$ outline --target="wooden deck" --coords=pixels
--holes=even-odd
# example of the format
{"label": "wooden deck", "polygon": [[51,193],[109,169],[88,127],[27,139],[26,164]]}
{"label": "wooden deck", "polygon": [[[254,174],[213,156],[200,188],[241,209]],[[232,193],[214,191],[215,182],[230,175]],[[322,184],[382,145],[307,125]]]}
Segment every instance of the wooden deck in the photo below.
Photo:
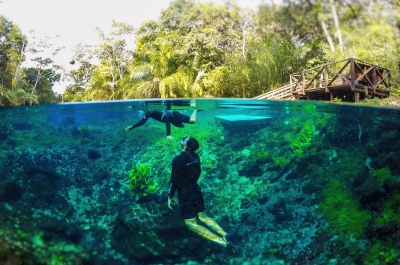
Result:
{"label": "wooden deck", "polygon": [[357,102],[368,97],[371,98],[385,98],[389,96],[390,81],[391,75],[389,70],[370,63],[353,58],[348,59],[329,64],[324,65],[306,70],[299,73],[292,74],[290,77],[290,83],[282,87],[254,98],[257,99],[299,99],[322,100],[328,100],[333,101],[334,99]]}

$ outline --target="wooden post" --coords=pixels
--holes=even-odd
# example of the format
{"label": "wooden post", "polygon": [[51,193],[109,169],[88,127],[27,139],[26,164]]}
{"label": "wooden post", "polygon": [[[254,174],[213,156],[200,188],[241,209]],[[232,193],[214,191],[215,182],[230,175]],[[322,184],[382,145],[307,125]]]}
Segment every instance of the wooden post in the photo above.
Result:
{"label": "wooden post", "polygon": [[293,95],[293,90],[292,79],[292,75],[290,75],[290,90]]}
{"label": "wooden post", "polygon": [[350,61],[350,80],[351,90],[353,90],[354,92],[355,86],[355,65],[354,58],[351,58]]}
{"label": "wooden post", "polygon": [[372,73],[372,78],[371,82],[372,82],[373,93],[375,96],[377,85],[376,73],[377,69],[376,66],[373,66]]}
{"label": "wooden post", "polygon": [[333,92],[330,92],[330,101],[332,102],[334,100],[334,96]]}
{"label": "wooden post", "polygon": [[357,91],[353,93],[355,93],[355,103],[359,102],[360,92]]}
{"label": "wooden post", "polygon": [[329,79],[328,75],[327,66],[325,65],[323,69],[324,76],[325,78],[324,82],[325,92],[328,92],[328,87]]}

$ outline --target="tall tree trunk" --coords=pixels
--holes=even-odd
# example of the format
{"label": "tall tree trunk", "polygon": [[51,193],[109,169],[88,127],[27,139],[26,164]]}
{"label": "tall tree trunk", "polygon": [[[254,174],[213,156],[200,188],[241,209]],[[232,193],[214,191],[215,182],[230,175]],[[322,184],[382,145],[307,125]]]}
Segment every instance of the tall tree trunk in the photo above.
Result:
{"label": "tall tree trunk", "polygon": [[[20,64],[17,60],[16,62],[16,68],[14,74],[14,82],[13,80],[11,88],[13,91],[14,87],[18,87],[17,86],[19,79],[18,81],[19,64]],[[26,39],[25,41],[24,39],[23,44],[20,51],[20,55],[22,56],[25,50],[27,43]]]}
{"label": "tall tree trunk", "polygon": [[338,39],[339,48],[342,52],[343,48],[343,45],[341,33],[340,29],[339,20],[335,5],[334,0],[330,0],[330,3],[332,11],[334,22],[336,30],[336,34]]}
{"label": "tall tree trunk", "polygon": [[321,21],[321,25],[327,39],[329,45],[333,53],[335,50],[332,39],[331,38],[327,29],[324,21]]}
{"label": "tall tree trunk", "polygon": [[111,84],[112,88],[111,86],[112,90],[112,96],[111,94],[112,100],[116,99],[114,98],[115,84],[114,76],[112,76],[113,81],[112,79],[112,86]]}
{"label": "tall tree trunk", "polygon": [[246,44],[246,31],[243,27],[242,32],[243,38],[242,51],[243,57],[246,62],[246,50],[245,52]]}

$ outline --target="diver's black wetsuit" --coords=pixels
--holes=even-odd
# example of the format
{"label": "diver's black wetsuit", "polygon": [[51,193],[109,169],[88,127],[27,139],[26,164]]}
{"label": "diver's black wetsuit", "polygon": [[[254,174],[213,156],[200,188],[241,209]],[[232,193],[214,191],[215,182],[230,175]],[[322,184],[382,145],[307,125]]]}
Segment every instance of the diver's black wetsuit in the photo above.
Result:
{"label": "diver's black wetsuit", "polygon": [[190,117],[177,111],[164,110],[166,111],[146,111],[144,116],[140,121],[135,124],[131,126],[131,130],[142,125],[150,118],[154,118],[153,119],[166,124],[166,128],[167,136],[169,136],[171,132],[171,125],[169,124],[173,124],[174,126],[182,128],[185,125],[182,123],[189,123],[190,121]]}
{"label": "diver's black wetsuit", "polygon": [[204,202],[201,190],[197,182],[201,173],[200,157],[195,152],[186,151],[175,157],[172,162],[172,166],[171,179],[169,189],[169,197],[172,198],[176,190],[178,191],[178,199],[182,217],[185,219],[191,219],[196,217],[197,213],[203,212],[205,211]]}

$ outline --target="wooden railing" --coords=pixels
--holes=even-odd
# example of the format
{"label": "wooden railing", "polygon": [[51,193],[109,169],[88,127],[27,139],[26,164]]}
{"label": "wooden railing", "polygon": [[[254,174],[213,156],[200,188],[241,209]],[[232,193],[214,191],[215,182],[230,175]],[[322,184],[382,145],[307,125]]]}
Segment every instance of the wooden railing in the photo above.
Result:
{"label": "wooden railing", "polygon": [[352,58],[316,67],[296,73],[290,75],[290,83],[284,86],[255,97],[254,99],[298,99],[310,93],[331,93],[332,91],[345,90],[354,93],[357,102],[360,93],[368,93],[374,96],[386,97],[390,95],[389,91],[391,75],[389,70],[361,60],[353,58]]}
{"label": "wooden railing", "polygon": [[289,99],[293,98],[292,90],[291,88],[291,84],[287,84],[289,85],[286,85],[277,89],[273,90],[263,94],[256,97],[253,98],[255,99]]}
{"label": "wooden railing", "polygon": [[355,58],[350,58],[348,59],[324,65],[309,69],[296,73],[290,75],[290,81],[292,85],[292,93],[304,95],[307,90],[318,89],[325,89],[325,92],[328,92],[328,88],[334,86],[349,86],[353,92],[356,88],[357,85],[371,88],[373,94],[380,94],[381,91],[387,90],[390,86],[390,72],[389,70]]}

